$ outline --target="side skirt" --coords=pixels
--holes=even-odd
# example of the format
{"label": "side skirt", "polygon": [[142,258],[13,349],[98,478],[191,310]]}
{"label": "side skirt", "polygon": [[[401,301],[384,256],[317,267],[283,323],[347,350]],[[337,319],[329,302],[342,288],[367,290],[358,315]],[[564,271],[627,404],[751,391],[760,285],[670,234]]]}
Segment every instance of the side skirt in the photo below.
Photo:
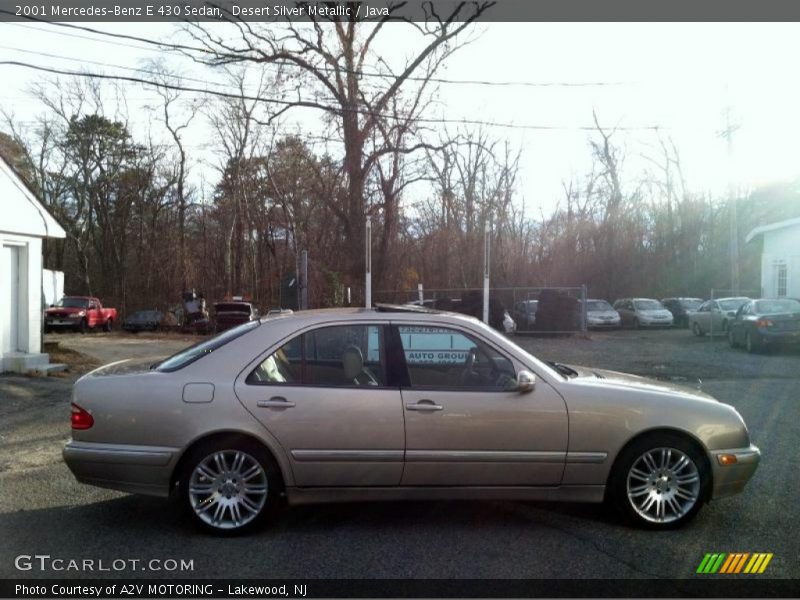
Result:
{"label": "side skirt", "polygon": [[285,490],[289,504],[306,504],[344,502],[422,500],[502,500],[525,501],[557,501],[599,503],[603,501],[605,492],[605,485],[569,485],[554,487],[495,486],[475,487],[440,487],[436,486],[424,487],[409,486],[383,487],[331,487],[309,488],[290,487]]}

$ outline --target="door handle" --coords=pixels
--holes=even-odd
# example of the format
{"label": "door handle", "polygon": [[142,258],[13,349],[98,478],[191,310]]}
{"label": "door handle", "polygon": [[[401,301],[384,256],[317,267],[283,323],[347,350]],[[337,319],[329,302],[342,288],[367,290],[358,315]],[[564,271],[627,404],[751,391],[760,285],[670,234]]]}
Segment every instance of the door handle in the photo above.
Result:
{"label": "door handle", "polygon": [[406,409],[412,411],[439,411],[443,410],[443,406],[434,403],[430,400],[421,400],[414,404],[406,404]]}
{"label": "door handle", "polygon": [[271,408],[287,408],[295,406],[295,402],[288,401],[286,398],[276,396],[267,400],[260,400],[256,403],[258,407]]}

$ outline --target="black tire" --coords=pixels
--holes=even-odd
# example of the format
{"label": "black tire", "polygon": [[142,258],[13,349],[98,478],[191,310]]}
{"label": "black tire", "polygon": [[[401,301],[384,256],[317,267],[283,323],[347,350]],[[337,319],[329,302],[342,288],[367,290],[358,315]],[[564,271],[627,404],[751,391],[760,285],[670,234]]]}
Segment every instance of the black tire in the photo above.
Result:
{"label": "black tire", "polygon": [[728,338],[729,346],[734,349],[738,348],[738,342],[736,341],[734,332],[731,328],[728,331]]}
{"label": "black tire", "polygon": [[641,326],[639,321],[638,318],[634,318],[633,323],[634,330],[635,329],[641,329]]}
{"label": "black tire", "polygon": [[[679,434],[667,432],[657,432],[641,437],[623,449],[617,458],[608,481],[606,502],[629,523],[640,528],[661,530],[681,527],[695,517],[704,504],[709,500],[711,492],[711,468],[706,454],[695,442]],[[661,522],[650,520],[641,515],[634,506],[628,495],[628,481],[630,471],[643,455],[649,451],[662,448],[679,451],[691,460],[697,472],[698,479],[694,503],[686,508],[686,512],[672,520]],[[654,493],[661,494],[661,492],[646,492],[651,495]]]}
{"label": "black tire", "polygon": [[692,330],[693,334],[697,337],[701,337],[705,334],[704,333],[702,329],[697,322],[694,322],[692,326]]}
{"label": "black tire", "polygon": [[113,319],[109,318],[104,325],[104,331],[107,332],[111,332],[113,328]]}
{"label": "black tire", "polygon": [[755,336],[749,331],[745,335],[745,348],[747,352],[752,354],[761,352],[763,349],[763,345],[758,339],[754,339]]}
{"label": "black tire", "polygon": [[[175,492],[182,511],[191,519],[195,526],[216,535],[229,536],[242,534],[261,526],[269,516],[273,514],[280,505],[284,489],[283,481],[277,463],[265,447],[249,439],[234,435],[230,435],[201,445],[195,448],[185,457]],[[229,453],[238,452],[243,453],[258,462],[266,477],[266,499],[257,514],[242,524],[225,527],[216,526],[203,519],[195,510],[190,492],[190,484],[194,471],[203,461],[220,452]],[[228,514],[233,518],[233,511],[228,509]],[[222,494],[214,496],[225,499]]]}
{"label": "black tire", "polygon": [[44,326],[43,332],[46,334],[48,334],[52,332],[52,328],[47,326]]}
{"label": "black tire", "polygon": [[88,329],[88,325],[87,321],[84,317],[78,325],[77,330],[79,333],[84,334],[86,333]]}

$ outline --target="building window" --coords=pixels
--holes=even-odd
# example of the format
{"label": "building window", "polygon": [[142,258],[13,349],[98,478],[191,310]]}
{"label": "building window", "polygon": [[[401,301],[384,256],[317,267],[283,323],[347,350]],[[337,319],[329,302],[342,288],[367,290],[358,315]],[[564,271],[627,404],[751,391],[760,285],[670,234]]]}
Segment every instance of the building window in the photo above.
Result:
{"label": "building window", "polygon": [[787,264],[778,264],[777,267],[777,273],[776,277],[777,297],[786,297],[787,293]]}

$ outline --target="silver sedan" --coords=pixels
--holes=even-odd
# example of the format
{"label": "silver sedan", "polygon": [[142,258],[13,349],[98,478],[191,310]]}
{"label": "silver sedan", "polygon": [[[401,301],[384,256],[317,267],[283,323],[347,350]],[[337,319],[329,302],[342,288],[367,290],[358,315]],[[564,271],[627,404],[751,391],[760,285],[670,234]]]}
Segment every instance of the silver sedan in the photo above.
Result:
{"label": "silver sedan", "polygon": [[337,501],[464,498],[609,502],[633,523],[654,528],[676,527],[692,518],[707,501],[740,492],[756,470],[760,457],[737,410],[698,391],[619,373],[543,362],[472,317],[408,307],[380,307],[376,309],[334,309],[269,316],[222,333],[158,363],[123,361],[104,366],[84,376],[75,384],[72,408],[72,439],[63,450],[66,463],[80,482],[136,493],[163,496],[173,495],[199,525],[219,533],[243,532],[265,519],[281,502],[306,503]]}

